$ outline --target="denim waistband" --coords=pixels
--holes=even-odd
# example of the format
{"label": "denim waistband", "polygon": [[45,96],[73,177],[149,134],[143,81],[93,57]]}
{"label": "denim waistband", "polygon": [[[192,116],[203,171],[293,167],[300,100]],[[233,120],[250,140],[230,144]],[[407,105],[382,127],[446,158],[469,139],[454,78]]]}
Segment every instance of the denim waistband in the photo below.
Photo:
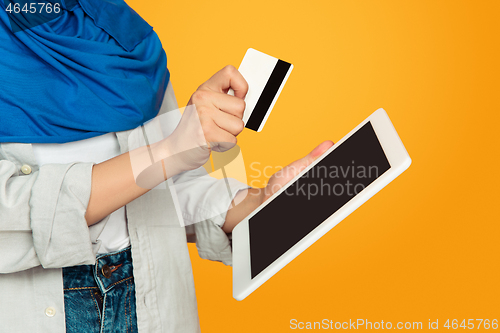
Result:
{"label": "denim waistband", "polygon": [[67,267],[63,268],[63,272],[64,290],[90,289],[98,287],[103,295],[114,287],[122,282],[129,280],[133,278],[133,271],[131,251],[130,246],[122,250],[110,253],[97,255],[95,265],[86,265]]}

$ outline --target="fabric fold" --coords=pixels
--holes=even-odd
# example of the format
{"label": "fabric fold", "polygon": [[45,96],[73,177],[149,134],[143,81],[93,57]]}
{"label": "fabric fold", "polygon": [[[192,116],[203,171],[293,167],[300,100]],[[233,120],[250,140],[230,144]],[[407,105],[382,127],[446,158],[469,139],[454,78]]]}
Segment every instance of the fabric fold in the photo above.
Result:
{"label": "fabric fold", "polygon": [[9,0],[0,1],[0,36],[0,78],[0,107],[2,111],[2,121],[0,125],[0,142],[41,143],[62,143],[81,140],[111,132],[123,131],[139,126],[157,115],[164,97],[164,92],[169,79],[166,56],[158,36],[151,26],[146,22],[122,0],[70,0],[62,3],[62,14],[50,21],[21,31],[12,32],[10,15],[4,9]]}

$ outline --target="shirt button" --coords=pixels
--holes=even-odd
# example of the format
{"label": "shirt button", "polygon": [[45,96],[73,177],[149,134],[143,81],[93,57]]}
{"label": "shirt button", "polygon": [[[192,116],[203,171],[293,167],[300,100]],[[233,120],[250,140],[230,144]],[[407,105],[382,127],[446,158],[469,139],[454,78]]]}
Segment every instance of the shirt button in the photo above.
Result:
{"label": "shirt button", "polygon": [[51,307],[47,307],[45,310],[45,312],[46,316],[51,317],[53,317],[54,316],[56,312],[55,308]]}
{"label": "shirt button", "polygon": [[22,166],[21,169],[22,173],[26,175],[30,174],[32,171],[31,167],[28,165],[26,164]]}

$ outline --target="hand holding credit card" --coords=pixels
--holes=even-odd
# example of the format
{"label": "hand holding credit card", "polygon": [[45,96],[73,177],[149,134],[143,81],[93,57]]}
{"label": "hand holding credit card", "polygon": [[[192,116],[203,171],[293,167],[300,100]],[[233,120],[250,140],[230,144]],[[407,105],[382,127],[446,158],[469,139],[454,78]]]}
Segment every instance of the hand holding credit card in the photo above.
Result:
{"label": "hand holding credit card", "polygon": [[[268,55],[251,48],[249,48],[246,53],[239,68],[238,69],[248,83],[249,88],[245,98],[246,107],[244,112],[243,119],[246,128],[259,132],[262,130],[278,97],[286,82],[293,68],[292,64]],[[233,91],[229,90],[229,94],[233,95]]]}
{"label": "hand holding credit card", "polygon": [[[170,159],[166,168],[162,166],[164,178],[186,171],[195,169],[205,164],[210,157],[211,151],[224,152],[234,147],[237,141],[236,137],[246,127],[255,131],[261,131],[293,67],[291,64],[250,48],[247,51],[238,71],[232,66],[227,66],[216,73],[200,86],[192,95],[175,130],[162,141],[158,156],[149,160],[156,161]],[[148,161],[144,164],[138,155],[134,160],[140,162],[135,164],[134,174],[137,180],[149,166]],[[147,183],[156,183],[148,179]]]}

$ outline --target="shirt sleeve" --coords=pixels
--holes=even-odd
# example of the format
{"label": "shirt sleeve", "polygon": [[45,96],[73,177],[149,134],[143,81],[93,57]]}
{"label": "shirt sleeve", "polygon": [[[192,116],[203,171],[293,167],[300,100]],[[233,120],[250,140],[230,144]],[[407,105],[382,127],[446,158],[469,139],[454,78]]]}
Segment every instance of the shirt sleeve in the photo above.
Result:
{"label": "shirt sleeve", "polygon": [[221,228],[224,225],[227,212],[230,208],[233,199],[239,191],[250,188],[248,185],[232,178],[217,179],[210,176],[203,167],[191,171],[182,173],[173,177],[175,190],[180,204],[183,219],[185,225],[198,223],[209,219]]}
{"label": "shirt sleeve", "polygon": [[91,264],[95,263],[95,254],[85,217],[91,190],[91,179],[93,163],[47,164],[27,175],[21,173],[17,164],[10,160],[0,160],[0,273],[8,273],[20,271],[41,265],[45,268],[57,268],[76,265]]}
{"label": "shirt sleeve", "polygon": [[214,178],[207,174],[205,169],[202,167],[195,170],[182,173],[174,177],[174,189],[176,192],[184,223],[187,227],[188,241],[195,242],[201,258],[221,262],[227,265],[232,265],[232,252],[230,235],[227,235],[222,229],[227,213],[230,208],[231,202],[239,191],[251,187],[233,178],[218,179]]}

